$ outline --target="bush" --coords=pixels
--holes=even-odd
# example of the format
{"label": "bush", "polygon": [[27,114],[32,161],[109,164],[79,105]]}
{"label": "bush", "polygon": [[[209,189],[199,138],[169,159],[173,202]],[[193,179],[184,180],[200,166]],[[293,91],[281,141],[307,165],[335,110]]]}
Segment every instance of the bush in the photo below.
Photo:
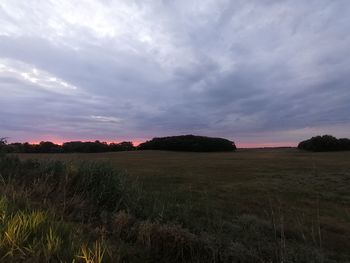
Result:
{"label": "bush", "polygon": [[214,138],[201,136],[187,135],[180,136],[173,136],[169,137],[155,138],[139,145],[138,149],[143,150],[164,150],[177,151],[200,152],[214,152],[233,151],[237,149],[234,142],[221,138]]}

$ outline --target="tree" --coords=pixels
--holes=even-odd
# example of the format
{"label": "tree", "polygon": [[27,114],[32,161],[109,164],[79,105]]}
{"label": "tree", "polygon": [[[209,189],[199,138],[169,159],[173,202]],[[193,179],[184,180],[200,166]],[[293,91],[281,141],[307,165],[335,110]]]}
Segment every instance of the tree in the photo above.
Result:
{"label": "tree", "polygon": [[300,142],[298,146],[298,149],[317,152],[334,151],[341,151],[350,150],[350,140],[345,138],[339,139],[335,138],[334,136],[328,135],[324,135],[322,136],[317,136],[313,137],[310,139]]}
{"label": "tree", "polygon": [[109,144],[109,150],[113,152],[118,151],[128,151],[135,150],[135,147],[132,142],[123,142],[119,143],[113,143]]}
{"label": "tree", "polygon": [[35,148],[37,148],[37,152],[42,153],[55,153],[62,152],[61,146],[48,141],[43,141],[39,143],[39,145]]}
{"label": "tree", "polygon": [[237,149],[234,142],[221,138],[214,138],[201,136],[189,135],[183,135],[179,136],[175,136],[158,138],[154,138],[151,140],[143,143],[138,146],[138,149],[143,150],[163,150],[178,151],[201,152],[210,152],[233,151]]}

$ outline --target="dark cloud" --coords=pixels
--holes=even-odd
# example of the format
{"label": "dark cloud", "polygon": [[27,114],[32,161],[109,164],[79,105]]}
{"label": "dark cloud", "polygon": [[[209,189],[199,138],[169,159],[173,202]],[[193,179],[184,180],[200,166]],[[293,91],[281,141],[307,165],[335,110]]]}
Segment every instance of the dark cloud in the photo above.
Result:
{"label": "dark cloud", "polygon": [[104,139],[108,140],[141,139],[170,134],[191,133],[227,137],[243,143],[251,142],[292,143],[318,133],[332,133],[339,136],[350,136],[349,101],[350,33],[350,4],[347,0],[333,1],[236,1],[220,0],[196,1],[103,1],[89,0],[79,4],[68,1],[39,1],[35,3],[4,1],[0,2],[0,134],[13,140],[68,139]]}

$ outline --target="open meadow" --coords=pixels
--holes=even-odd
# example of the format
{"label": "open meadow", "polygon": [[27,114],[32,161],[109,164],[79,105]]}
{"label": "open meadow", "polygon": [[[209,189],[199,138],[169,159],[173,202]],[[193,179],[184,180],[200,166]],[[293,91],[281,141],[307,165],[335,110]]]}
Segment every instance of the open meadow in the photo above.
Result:
{"label": "open meadow", "polygon": [[[33,159],[44,160],[59,160],[71,163],[90,161],[107,162],[122,173],[128,175],[139,185],[143,201],[143,211],[140,217],[151,222],[173,224],[179,226],[215,243],[217,253],[216,262],[349,262],[350,255],[350,152],[311,153],[290,149],[249,149],[226,153],[196,153],[153,151],[138,151],[111,153],[85,154],[19,154],[21,160]],[[198,262],[193,258],[183,258],[181,262]],[[152,255],[150,261],[158,262]]]}

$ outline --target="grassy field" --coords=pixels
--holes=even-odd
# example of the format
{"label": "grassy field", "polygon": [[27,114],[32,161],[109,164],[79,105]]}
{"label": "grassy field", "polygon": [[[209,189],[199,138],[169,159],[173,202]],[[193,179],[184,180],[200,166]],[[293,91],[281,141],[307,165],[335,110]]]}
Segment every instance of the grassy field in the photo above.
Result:
{"label": "grassy field", "polygon": [[[350,262],[350,152],[316,153],[301,152],[294,149],[248,149],[230,153],[194,153],[147,151],[93,154],[21,154],[20,159],[60,160],[72,162],[88,160],[109,162],[117,169],[124,171],[141,184],[144,198],[149,201],[143,213],[144,217],[159,223],[172,222],[200,235],[204,232],[223,243],[228,244],[234,255],[230,257],[233,262],[333,262]],[[276,248],[268,250],[265,245],[271,243]],[[264,255],[273,252],[277,255]]]}

